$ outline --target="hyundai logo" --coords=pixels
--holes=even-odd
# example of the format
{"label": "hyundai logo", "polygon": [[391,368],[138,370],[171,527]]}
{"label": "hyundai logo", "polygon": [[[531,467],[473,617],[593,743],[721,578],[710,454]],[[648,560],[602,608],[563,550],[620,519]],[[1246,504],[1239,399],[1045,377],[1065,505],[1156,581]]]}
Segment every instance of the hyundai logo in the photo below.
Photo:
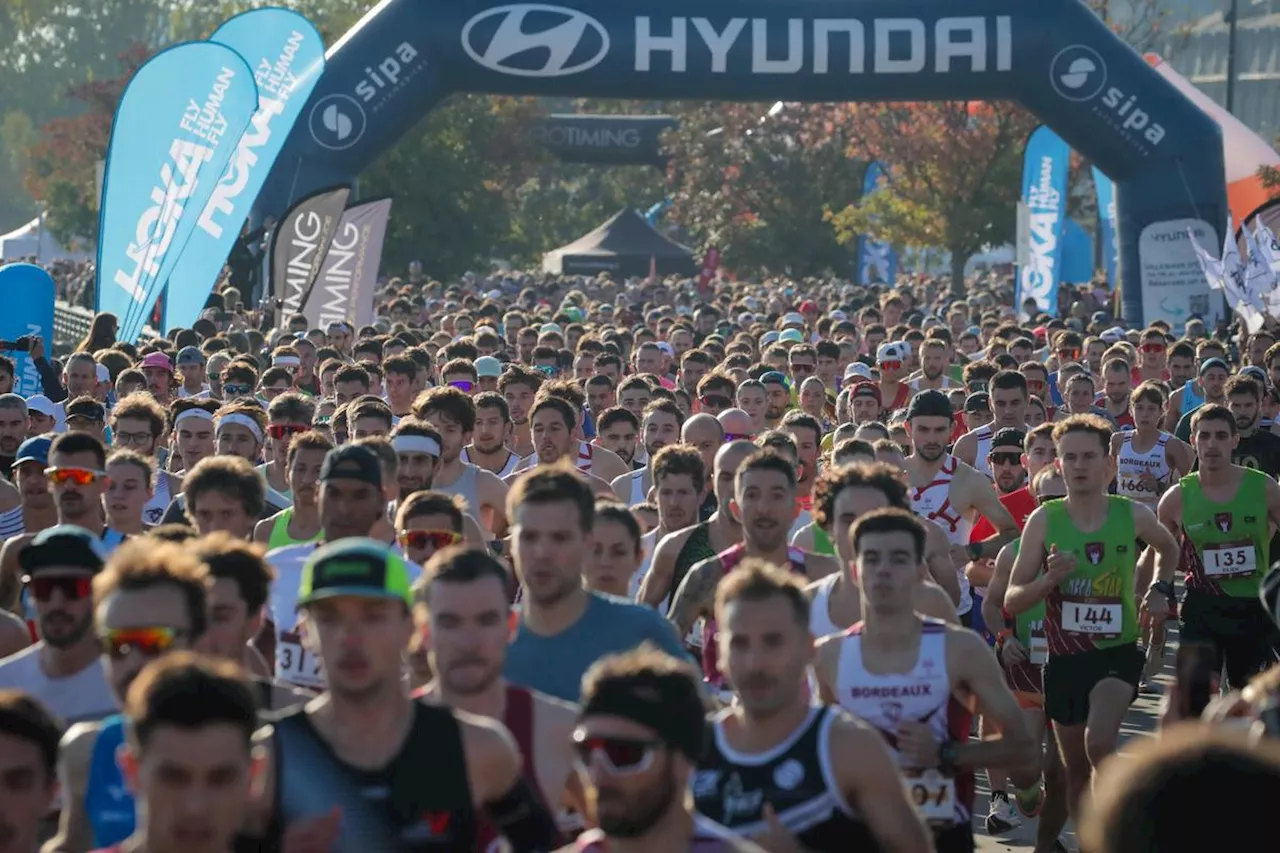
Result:
{"label": "hyundai logo", "polygon": [[462,28],[461,39],[463,50],[479,65],[502,74],[536,78],[569,76],[587,71],[602,62],[609,50],[610,40],[607,31],[597,20],[579,11],[545,4],[511,4],[486,10],[472,17]]}
{"label": "hyundai logo", "polygon": [[309,129],[316,143],[327,150],[340,151],[353,147],[363,136],[367,126],[367,119],[363,108],[355,98],[345,94],[331,94],[320,99],[312,109],[309,119]]}
{"label": "hyundai logo", "polygon": [[1050,70],[1050,81],[1053,88],[1063,99],[1074,102],[1084,102],[1094,99],[1103,89],[1107,80],[1107,70],[1105,62],[1097,51],[1087,45],[1071,45],[1060,51],[1053,59]]}

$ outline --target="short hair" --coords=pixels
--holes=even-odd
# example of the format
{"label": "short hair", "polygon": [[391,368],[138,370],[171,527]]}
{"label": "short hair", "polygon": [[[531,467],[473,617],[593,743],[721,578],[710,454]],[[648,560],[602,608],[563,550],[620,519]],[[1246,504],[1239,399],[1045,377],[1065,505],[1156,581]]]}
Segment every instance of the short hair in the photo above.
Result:
{"label": "short hair", "polygon": [[49,449],[50,460],[56,454],[65,454],[90,453],[94,455],[98,468],[104,468],[106,463],[106,449],[102,441],[95,436],[84,432],[64,432],[54,439]]}
{"label": "short hair", "polygon": [[477,412],[483,408],[493,408],[498,410],[504,423],[511,422],[509,405],[501,394],[494,392],[484,392],[474,397],[474,407]]}
{"label": "short hair", "polygon": [[444,386],[429,389],[420,394],[414,402],[412,408],[413,416],[420,420],[426,420],[429,414],[439,413],[460,426],[464,434],[474,431],[476,414],[475,402],[471,396],[452,386]]}
{"label": "short hair", "polygon": [[348,422],[353,430],[356,421],[365,418],[371,418],[382,421],[390,432],[396,418],[388,405],[381,402],[367,401],[353,403],[348,411]]}
{"label": "short hair", "polygon": [[629,410],[619,406],[614,406],[601,413],[595,423],[597,434],[601,433],[611,428],[620,421],[628,423],[638,433],[640,426],[639,419]]}
{"label": "short hair", "polygon": [[396,529],[404,529],[410,519],[427,515],[446,515],[450,521],[450,528],[456,533],[464,533],[464,514],[466,510],[465,500],[459,496],[431,490],[416,491],[399,505],[396,515]]}
{"label": "short hair", "polygon": [[700,493],[706,484],[707,476],[705,464],[700,452],[692,446],[681,444],[674,444],[661,448],[654,456],[652,462],[652,478],[655,486],[668,476],[689,475],[694,490]]}
{"label": "short hair", "polygon": [[913,541],[917,560],[923,560],[925,552],[926,531],[920,519],[910,511],[896,507],[890,507],[875,510],[857,519],[851,527],[849,534],[854,553],[859,553],[863,537],[870,534],[901,532],[909,534]]}
{"label": "short hair", "polygon": [[140,749],[145,749],[151,736],[162,726],[173,726],[187,730],[222,724],[232,725],[242,736],[246,753],[250,750],[258,723],[255,695],[243,671],[234,663],[188,652],[176,652],[147,664],[129,688],[124,712],[130,738]]}
{"label": "short hair", "polygon": [[42,766],[46,775],[43,781],[47,784],[55,781],[60,740],[63,732],[63,724],[41,701],[22,690],[14,689],[0,689],[0,733],[29,742],[36,746],[40,754]]}
{"label": "short hair", "polygon": [[1025,397],[1028,393],[1028,389],[1026,377],[1016,370],[1002,370],[992,377],[989,387],[990,393],[999,390],[1020,390]]}
{"label": "short hair", "polygon": [[1143,381],[1130,393],[1130,405],[1135,406],[1140,402],[1147,402],[1162,408],[1168,399],[1161,385],[1152,381]]}
{"label": "short hair", "polygon": [[815,443],[820,442],[823,435],[823,429],[821,423],[813,416],[806,412],[798,410],[791,410],[781,420],[781,427],[784,431],[792,427],[801,427],[813,431]]}
{"label": "short hair", "polygon": [[675,419],[677,426],[682,427],[685,419],[684,413],[677,404],[670,400],[664,399],[654,399],[643,408],[643,419],[647,420],[652,415],[656,413],[662,413],[670,416]]}
{"label": "short hair", "polygon": [[356,382],[363,386],[366,391],[371,387],[371,378],[367,370],[362,367],[355,365],[347,365],[340,367],[333,380],[335,385],[340,382]]}
{"label": "short hair", "polygon": [[843,456],[856,455],[862,455],[874,457],[875,449],[872,443],[863,439],[851,438],[845,438],[836,443],[831,452],[831,457],[833,461]]}
{"label": "short hair", "polygon": [[1224,393],[1226,397],[1243,396],[1249,396],[1257,400],[1261,400],[1263,391],[1262,385],[1253,376],[1237,374],[1230,377],[1224,386]]}
{"label": "short hair", "polygon": [[1217,420],[1227,423],[1231,435],[1235,435],[1238,431],[1238,426],[1234,416],[1227,407],[1211,403],[1207,403],[1195,410],[1191,420],[1191,429],[1193,435],[1197,432],[1200,424],[1207,420]]}
{"label": "short hair", "polygon": [[570,403],[560,397],[552,396],[542,396],[531,408],[529,414],[530,422],[541,412],[548,409],[553,409],[560,415],[565,424],[567,429],[571,430],[575,427],[578,413]]}
{"label": "short hair", "polygon": [[291,464],[301,450],[316,450],[326,453],[334,447],[333,442],[323,433],[316,430],[309,430],[294,436],[289,445],[286,458],[287,464]]}
{"label": "short hair", "polygon": [[613,500],[597,500],[595,507],[595,524],[606,521],[612,521],[621,525],[627,530],[637,550],[642,548],[642,534],[638,520],[630,508]]}
{"label": "short hair", "polygon": [[849,488],[869,488],[882,491],[890,507],[910,509],[907,486],[899,479],[898,472],[888,464],[872,462],[850,464],[828,469],[819,476],[814,486],[813,503],[813,519],[820,528],[827,529],[833,521],[835,503],[840,493]]}
{"label": "short hair", "polygon": [[1087,414],[1075,414],[1054,425],[1053,438],[1057,446],[1066,435],[1074,433],[1088,433],[1098,438],[1105,454],[1110,455],[1112,428],[1108,422],[1097,415]]}
{"label": "short hair", "polygon": [[314,417],[316,407],[312,399],[298,392],[290,391],[281,394],[271,401],[267,408],[267,412],[269,420],[281,420],[293,423],[310,425]]}
{"label": "short hair", "polygon": [[1046,439],[1052,442],[1054,437],[1053,432],[1056,424],[1052,422],[1047,422],[1039,425],[1028,431],[1025,437],[1023,445],[1024,453],[1029,453],[1036,441],[1042,439]]}
{"label": "short hair", "polygon": [[265,550],[261,546],[237,538],[225,532],[219,531],[200,538],[194,544],[194,552],[197,558],[208,567],[210,576],[215,580],[226,578],[234,581],[250,615],[258,613],[267,602],[276,571],[264,560]]}
{"label": "short hair", "polygon": [[[646,642],[626,652],[605,655],[594,662],[583,675],[581,683],[581,707],[587,708],[598,693],[619,691],[631,685],[647,687],[663,696],[664,707],[680,729],[688,727],[702,731],[706,710],[702,696],[701,676],[693,664],[684,659],[675,657]],[[701,747],[689,751],[701,753]]]}
{"label": "short hair", "polygon": [[575,380],[565,380],[551,380],[544,383],[538,391],[538,397],[555,397],[566,401],[578,412],[582,411],[586,404],[586,396]]}
{"label": "short hair", "polygon": [[754,442],[761,449],[771,449],[784,454],[788,454],[798,460],[799,456],[798,445],[793,436],[788,433],[778,429],[766,431],[757,436]]}
{"label": "short hair", "polygon": [[198,532],[191,525],[173,522],[155,526],[146,532],[149,537],[165,542],[176,544],[183,544],[198,537]]}
{"label": "short hair", "polygon": [[809,623],[810,605],[803,585],[794,573],[782,569],[762,559],[749,557],[745,559],[718,583],[715,594],[714,612],[722,631],[725,623],[724,610],[728,605],[737,601],[761,601],[781,596],[789,606],[795,621],[807,631]]}
{"label": "short hair", "polygon": [[119,401],[111,412],[109,420],[111,425],[114,430],[121,419],[134,419],[148,422],[153,436],[159,436],[164,432],[167,424],[167,412],[148,392],[146,394],[132,394]]}
{"label": "short hair", "polygon": [[209,492],[217,492],[241,502],[247,515],[255,518],[261,515],[265,506],[265,495],[263,479],[251,463],[241,457],[221,455],[204,458],[183,477],[182,490],[188,514],[194,513],[200,495]]}
{"label": "short hair", "polygon": [[1112,357],[1107,359],[1103,365],[1103,373],[1114,372],[1127,374],[1131,373],[1132,368],[1130,364],[1126,359],[1119,357]]}
{"label": "short hair", "polygon": [[510,364],[499,377],[498,384],[499,392],[505,395],[511,385],[525,385],[532,391],[536,393],[546,379],[545,375],[539,371],[520,364]]}
{"label": "short hair", "polygon": [[518,478],[508,494],[506,511],[508,519],[514,519],[518,508],[524,504],[550,504],[568,502],[573,504],[577,512],[580,531],[590,533],[593,528],[595,499],[593,491],[585,479],[566,460],[554,465],[539,465]]}
{"label": "short hair", "polygon": [[192,640],[200,639],[207,627],[207,599],[211,581],[208,568],[186,549],[177,544],[161,541],[148,536],[127,539],[111,554],[102,571],[93,578],[93,593],[95,612],[108,597],[117,592],[142,591],[157,587],[169,586],[177,589],[182,595],[186,606]]}
{"label": "short hair", "polygon": [[112,452],[107,459],[104,468],[116,463],[122,463],[134,465],[141,471],[146,482],[151,485],[155,472],[154,461],[150,458],[129,449],[120,449]]}
{"label": "short hair", "polygon": [[436,552],[424,565],[422,574],[413,585],[413,599],[415,604],[429,608],[430,589],[436,584],[469,584],[491,577],[498,581],[506,599],[510,599],[512,592],[512,578],[505,566],[485,550],[460,546],[455,546]]}
{"label": "short hair", "polygon": [[411,382],[416,378],[418,370],[417,364],[410,357],[403,355],[398,355],[387,358],[382,365],[385,375],[395,374],[407,377]]}
{"label": "short hair", "polygon": [[735,492],[741,487],[746,475],[755,471],[773,471],[783,474],[787,481],[790,489],[794,490],[797,485],[797,478],[794,464],[784,456],[772,448],[762,448],[747,456],[738,468],[735,477]]}
{"label": "short hair", "polygon": [[476,369],[473,362],[469,360],[461,358],[453,358],[446,363],[440,370],[440,375],[442,379],[450,375],[461,374],[469,377],[472,382],[476,381],[478,377]]}

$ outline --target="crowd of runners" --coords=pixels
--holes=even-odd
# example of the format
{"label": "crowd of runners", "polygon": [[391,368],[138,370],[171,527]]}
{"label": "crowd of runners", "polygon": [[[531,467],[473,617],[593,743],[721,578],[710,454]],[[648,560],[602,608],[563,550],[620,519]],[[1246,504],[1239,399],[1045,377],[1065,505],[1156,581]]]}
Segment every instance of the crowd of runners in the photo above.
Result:
{"label": "crowd of runners", "polygon": [[[1246,747],[1223,732],[1280,734],[1271,551],[1280,516],[1280,345],[1269,331],[1238,338],[1228,327],[1138,328],[1110,318],[1093,287],[1074,293],[1061,317],[1017,315],[1007,283],[974,281],[962,300],[926,276],[868,288],[835,281],[749,283],[507,277],[442,284],[416,276],[389,281],[370,327],[261,316],[225,287],[195,327],[135,343],[115,340],[116,317],[101,315],[74,351],[27,339],[44,393],[14,395],[14,362],[0,363],[0,853],[393,853],[397,851],[872,851],[961,853],[1034,819],[1037,853],[1065,852],[1070,819],[1087,851],[1173,850],[1152,838],[1198,838],[1193,794],[1162,795],[1160,767],[1198,761],[1206,801],[1243,777],[1232,810],[1264,820],[1280,769],[1265,738]],[[1174,659],[1166,634],[1176,624],[1180,645],[1203,652],[1166,695],[1166,721],[1208,714],[1238,720],[1111,764],[1129,706]],[[979,779],[990,790],[988,814],[974,814]]]}

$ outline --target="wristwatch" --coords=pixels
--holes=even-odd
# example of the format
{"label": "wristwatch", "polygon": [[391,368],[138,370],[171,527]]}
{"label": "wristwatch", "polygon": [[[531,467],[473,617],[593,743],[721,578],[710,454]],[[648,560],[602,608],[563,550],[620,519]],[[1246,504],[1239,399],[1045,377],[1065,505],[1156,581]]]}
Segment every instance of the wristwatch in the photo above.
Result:
{"label": "wristwatch", "polygon": [[1150,589],[1160,593],[1168,597],[1173,597],[1175,594],[1175,587],[1171,582],[1162,580],[1151,584]]}
{"label": "wristwatch", "polygon": [[940,744],[938,752],[939,758],[939,765],[938,769],[945,775],[953,775],[956,769],[956,763],[957,743],[953,740],[946,740]]}

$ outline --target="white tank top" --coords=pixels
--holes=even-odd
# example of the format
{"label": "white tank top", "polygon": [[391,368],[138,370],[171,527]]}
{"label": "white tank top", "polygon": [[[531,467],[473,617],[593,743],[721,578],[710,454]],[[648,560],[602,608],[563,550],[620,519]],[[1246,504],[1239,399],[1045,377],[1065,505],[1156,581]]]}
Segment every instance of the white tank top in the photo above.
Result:
{"label": "white tank top", "polygon": [[648,496],[647,475],[647,467],[634,471],[630,476],[630,492],[627,505],[633,507],[646,501]]}
{"label": "white tank top", "polygon": [[39,664],[39,653],[44,644],[36,643],[0,661],[0,689],[19,689],[28,693],[43,703],[67,725],[79,722],[100,720],[117,712],[116,703],[106,679],[101,657],[95,657],[89,665],[72,675],[61,678],[49,678]]}
{"label": "white tank top", "polygon": [[[911,488],[909,494],[913,510],[919,515],[937,525],[944,533],[951,545],[969,545],[973,523],[950,504],[949,494],[952,481],[959,462],[953,455],[944,457],[943,463],[933,481],[921,488]],[[961,595],[957,610],[958,615],[967,614],[972,607],[970,585],[962,566],[956,568],[960,585]]]}
{"label": "white tank top", "polygon": [[968,435],[975,437],[977,441],[975,456],[974,467],[989,478],[993,478],[988,457],[995,432],[989,423],[972,431]]}
{"label": "white tank top", "polygon": [[594,448],[591,444],[585,441],[580,441],[576,463],[577,469],[585,473],[590,473],[592,467]]}
{"label": "white tank top", "polygon": [[1144,453],[1133,449],[1133,439],[1136,433],[1132,431],[1122,432],[1122,441],[1117,460],[1117,494],[1154,507],[1158,502],[1161,493],[1142,481],[1141,475],[1149,474],[1155,477],[1162,486],[1168,486],[1173,471],[1168,463],[1167,446],[1171,434],[1161,431],[1154,445]]}
{"label": "white tank top", "polygon": [[[507,460],[499,471],[493,472],[500,479],[504,478],[515,472],[520,466],[522,459],[519,455],[508,450]],[[471,459],[467,449],[463,448],[461,455],[462,461],[467,464],[480,466]]]}
{"label": "white tank top", "polygon": [[169,485],[169,479],[166,473],[162,471],[158,471],[155,476],[154,491],[153,495],[144,506],[142,510],[142,520],[145,525],[154,526],[160,523],[172,500]]}
{"label": "white tank top", "polygon": [[815,638],[820,638],[833,634],[840,633],[843,629],[835,624],[830,615],[829,608],[832,591],[840,576],[837,572],[821,579],[815,590],[811,604],[809,625],[811,635]]}

